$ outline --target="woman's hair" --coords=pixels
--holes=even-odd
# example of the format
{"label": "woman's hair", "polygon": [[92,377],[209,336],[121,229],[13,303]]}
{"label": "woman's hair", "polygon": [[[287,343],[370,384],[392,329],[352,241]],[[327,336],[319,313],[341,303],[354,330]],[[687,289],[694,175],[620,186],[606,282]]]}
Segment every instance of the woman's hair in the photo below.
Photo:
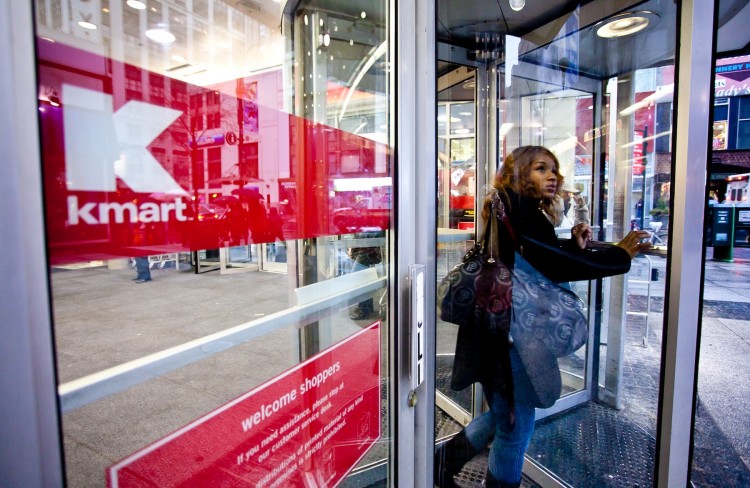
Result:
{"label": "woman's hair", "polygon": [[[531,167],[540,154],[546,156],[553,161],[558,171],[556,195],[561,195],[564,179],[559,172],[559,160],[550,150],[542,146],[535,146],[530,145],[517,147],[507,156],[500,171],[496,173],[492,186],[503,195],[508,188],[521,195],[538,198],[542,198],[541,209],[551,216],[555,215],[554,200],[545,198],[540,194],[538,189],[530,179]],[[489,200],[492,194],[486,199],[482,214],[486,219],[489,214]],[[505,202],[509,201],[506,195]]]}

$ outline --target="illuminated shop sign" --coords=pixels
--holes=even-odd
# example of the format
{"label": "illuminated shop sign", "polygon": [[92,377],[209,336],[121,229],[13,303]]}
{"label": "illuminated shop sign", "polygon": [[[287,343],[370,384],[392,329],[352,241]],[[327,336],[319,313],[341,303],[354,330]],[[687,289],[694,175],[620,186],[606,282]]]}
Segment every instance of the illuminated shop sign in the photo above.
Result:
{"label": "illuminated shop sign", "polygon": [[720,97],[742,96],[750,94],[750,62],[750,56],[739,57],[717,60],[717,65],[715,69],[715,96]]}
{"label": "illuminated shop sign", "polygon": [[[193,143],[196,147],[201,148],[217,146],[223,145],[225,141],[225,137],[224,133],[207,136],[203,136],[196,138],[194,144],[192,140],[188,141],[189,148],[193,148]],[[236,135],[233,133],[229,133],[232,134],[229,139],[236,141]]]}
{"label": "illuminated shop sign", "polygon": [[139,486],[229,486],[280,487],[337,486],[381,436],[380,345],[380,323],[376,322],[290,370],[110,467],[107,471],[108,486],[112,488]]}

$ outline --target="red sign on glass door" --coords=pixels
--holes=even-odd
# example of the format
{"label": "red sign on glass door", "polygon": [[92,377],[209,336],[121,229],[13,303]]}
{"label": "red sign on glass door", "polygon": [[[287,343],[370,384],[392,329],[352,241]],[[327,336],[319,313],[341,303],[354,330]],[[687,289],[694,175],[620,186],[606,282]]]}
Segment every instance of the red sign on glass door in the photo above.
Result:
{"label": "red sign on glass door", "polygon": [[380,321],[370,326],[229,403],[108,468],[107,478],[109,487],[239,486],[268,487],[335,487],[363,457],[381,435],[380,348]]}

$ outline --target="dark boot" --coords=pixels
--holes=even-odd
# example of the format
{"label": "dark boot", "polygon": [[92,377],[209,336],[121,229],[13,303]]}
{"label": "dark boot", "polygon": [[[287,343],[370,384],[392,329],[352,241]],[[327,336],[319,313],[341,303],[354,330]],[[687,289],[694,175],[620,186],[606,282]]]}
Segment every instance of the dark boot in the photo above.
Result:
{"label": "dark boot", "polygon": [[498,480],[493,477],[488,469],[486,472],[484,486],[487,488],[520,488],[521,482],[513,483],[509,483],[503,482]]}
{"label": "dark boot", "polygon": [[434,479],[435,485],[441,488],[452,488],[457,486],[452,478],[460,472],[462,468],[465,464],[479,453],[469,442],[462,429],[456,436],[437,448],[434,458]]}

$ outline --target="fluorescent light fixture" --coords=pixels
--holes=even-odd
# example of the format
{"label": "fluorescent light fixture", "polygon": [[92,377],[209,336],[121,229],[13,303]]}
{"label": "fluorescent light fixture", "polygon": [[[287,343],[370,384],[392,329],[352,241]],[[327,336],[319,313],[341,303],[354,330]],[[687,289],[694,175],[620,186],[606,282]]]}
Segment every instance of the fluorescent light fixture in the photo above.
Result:
{"label": "fluorescent light fixture", "polygon": [[634,34],[641,31],[654,24],[659,19],[658,15],[648,11],[640,11],[638,12],[630,12],[617,15],[603,21],[595,26],[597,35],[603,38],[616,38],[623,37]]}
{"label": "fluorescent light fixture", "polygon": [[564,159],[559,157],[565,152],[573,149],[578,145],[578,140],[576,136],[569,136],[569,137],[548,148],[554,154],[558,156],[558,159]]}
{"label": "fluorescent light fixture", "polygon": [[146,5],[141,1],[137,0],[129,0],[125,3],[130,7],[137,10],[142,10],[146,9]]}
{"label": "fluorescent light fixture", "polygon": [[333,186],[334,191],[371,191],[376,187],[388,187],[392,186],[392,179],[389,177],[377,177],[375,178],[356,178],[334,179]]}
{"label": "fluorescent light fixture", "polygon": [[661,86],[655,92],[636,103],[624,109],[620,112],[620,116],[626,116],[631,114],[642,108],[647,108],[664,99],[673,96],[674,88],[673,82],[672,84]]}
{"label": "fluorescent light fixture", "polygon": [[81,27],[90,30],[94,30],[98,29],[96,25],[90,22],[86,21],[78,21],[77,24]]}
{"label": "fluorescent light fixture", "polygon": [[[365,75],[374,64],[379,59],[385,55],[387,51],[387,42],[383,42],[377,47],[373,48],[363,64],[358,67],[358,72],[351,83],[342,105],[341,111],[338,118],[339,124],[345,116],[349,103],[359,84]],[[353,44],[352,40],[349,44]]]}
{"label": "fluorescent light fixture", "polygon": [[146,36],[153,41],[162,44],[170,44],[174,42],[177,38],[172,33],[168,31],[165,24],[157,24],[157,28],[150,29],[145,32]]}
{"label": "fluorescent light fixture", "polygon": [[500,125],[499,133],[499,137],[502,138],[514,127],[514,123],[504,123]]}

